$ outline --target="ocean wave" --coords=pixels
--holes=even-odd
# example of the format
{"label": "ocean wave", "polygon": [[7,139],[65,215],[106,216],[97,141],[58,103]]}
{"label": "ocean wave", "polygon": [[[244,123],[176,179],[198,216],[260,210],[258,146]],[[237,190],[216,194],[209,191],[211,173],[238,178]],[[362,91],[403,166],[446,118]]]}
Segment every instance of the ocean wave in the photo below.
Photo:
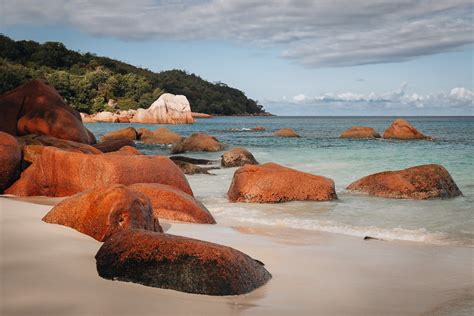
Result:
{"label": "ocean wave", "polygon": [[358,237],[363,237],[367,236],[387,240],[396,240],[418,242],[441,245],[461,245],[465,246],[471,244],[468,242],[451,240],[447,234],[439,232],[429,232],[426,228],[412,229],[408,229],[399,227],[391,228],[384,228],[372,226],[360,226],[350,225],[328,220],[321,221],[312,219],[290,218],[280,219],[282,218],[263,218],[261,214],[240,214],[239,216],[234,208],[232,215],[224,211],[214,210],[217,216],[222,215],[226,221],[238,222],[244,224],[268,226],[276,226],[295,229],[309,230],[340,234]]}

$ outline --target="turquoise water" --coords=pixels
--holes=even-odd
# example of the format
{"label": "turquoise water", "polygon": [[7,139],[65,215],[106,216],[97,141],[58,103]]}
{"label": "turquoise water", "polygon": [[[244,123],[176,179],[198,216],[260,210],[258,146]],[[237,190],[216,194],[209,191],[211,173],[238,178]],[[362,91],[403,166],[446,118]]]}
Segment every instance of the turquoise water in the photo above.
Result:
{"label": "turquoise water", "polygon": [[[381,133],[393,121],[394,117],[220,117],[209,119],[202,119],[191,125],[166,125],[166,127],[185,136],[198,131],[211,134],[230,146],[244,146],[252,152],[259,162],[275,162],[303,171],[330,177],[335,181],[339,200],[331,202],[294,202],[268,205],[239,203],[229,203],[225,196],[235,168],[215,170],[215,176],[197,175],[188,177],[195,194],[209,209],[220,223],[231,225],[269,225],[332,232],[358,236],[368,235],[386,239],[397,239],[442,244],[474,245],[474,117],[417,117],[407,118],[416,128],[425,134],[434,137],[434,141],[356,140],[338,139],[339,134],[350,126],[361,125],[373,127]],[[414,201],[386,199],[348,193],[344,188],[353,181],[368,174],[386,170],[395,170],[428,163],[437,163],[446,167],[465,196],[447,200]],[[163,125],[94,123],[87,126],[99,137],[109,131],[127,126],[157,128]],[[292,127],[303,137],[297,139],[271,137],[272,131],[284,127]],[[166,146],[138,144],[138,149],[147,154],[169,155],[169,150]],[[188,153],[187,156],[218,159],[221,153]],[[266,127],[268,131],[256,133],[244,130],[260,125]]]}

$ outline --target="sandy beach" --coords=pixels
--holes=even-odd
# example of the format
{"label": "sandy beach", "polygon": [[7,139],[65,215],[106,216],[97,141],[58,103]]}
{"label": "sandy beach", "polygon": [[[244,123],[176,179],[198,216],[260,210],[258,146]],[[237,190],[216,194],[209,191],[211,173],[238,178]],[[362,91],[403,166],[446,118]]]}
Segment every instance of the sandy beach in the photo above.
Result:
{"label": "sandy beach", "polygon": [[216,242],[238,249],[265,263],[273,278],[266,285],[247,295],[219,297],[189,294],[121,282],[104,280],[97,275],[94,256],[102,244],[67,227],[43,223],[41,219],[57,200],[0,198],[1,259],[1,311],[3,315],[262,315],[470,315],[474,308],[473,273],[474,248],[431,245],[413,242],[365,240],[343,235],[270,227],[229,227],[218,225],[206,225],[186,224],[162,221],[162,226],[167,233]]}

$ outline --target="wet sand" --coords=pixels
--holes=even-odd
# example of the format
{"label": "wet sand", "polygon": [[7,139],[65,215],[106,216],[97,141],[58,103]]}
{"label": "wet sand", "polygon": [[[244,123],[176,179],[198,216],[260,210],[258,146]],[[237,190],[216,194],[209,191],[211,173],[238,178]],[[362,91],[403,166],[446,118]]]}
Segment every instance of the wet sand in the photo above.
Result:
{"label": "wet sand", "polygon": [[56,201],[0,198],[0,315],[258,315],[472,315],[474,304],[474,248],[432,245],[412,242],[368,240],[336,234],[268,227],[238,227],[186,224],[162,221],[162,225],[167,233],[201,239],[234,247],[265,263],[273,278],[266,285],[247,295],[218,297],[190,294],[148,287],[136,284],[101,279],[96,272],[94,255],[102,244],[67,227],[43,223],[41,219]]}

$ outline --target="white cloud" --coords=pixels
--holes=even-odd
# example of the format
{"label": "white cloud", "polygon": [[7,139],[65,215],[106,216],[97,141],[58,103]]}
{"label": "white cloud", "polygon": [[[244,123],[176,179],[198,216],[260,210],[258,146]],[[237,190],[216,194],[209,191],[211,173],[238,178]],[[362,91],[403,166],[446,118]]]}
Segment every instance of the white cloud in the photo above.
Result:
{"label": "white cloud", "polygon": [[407,84],[403,83],[399,89],[379,94],[372,92],[368,94],[363,94],[348,92],[334,93],[330,92],[311,97],[301,94],[295,96],[289,100],[264,100],[265,107],[270,111],[287,107],[291,105],[293,110],[298,110],[310,112],[316,110],[323,110],[334,113],[341,110],[350,111],[351,115],[359,112],[368,113],[375,111],[379,114],[384,114],[385,110],[395,111],[399,110],[412,111],[417,111],[417,109],[428,109],[432,112],[441,111],[450,115],[450,109],[458,110],[462,113],[472,115],[474,110],[474,93],[466,88],[462,87],[453,88],[450,92],[445,92],[430,94],[409,93]]}
{"label": "white cloud", "polygon": [[170,1],[136,0],[132,2],[124,0],[44,0],[40,2],[33,0],[0,0],[0,10],[2,14],[0,25],[37,24],[68,24],[93,34],[130,39],[166,38],[173,39],[210,39],[235,41],[245,45],[271,46],[280,48],[283,56],[309,66],[341,66],[404,61],[420,56],[445,52],[473,42],[472,12],[474,5],[471,0],[357,0],[335,0],[302,1],[274,0],[270,2],[265,0],[193,0]]}

